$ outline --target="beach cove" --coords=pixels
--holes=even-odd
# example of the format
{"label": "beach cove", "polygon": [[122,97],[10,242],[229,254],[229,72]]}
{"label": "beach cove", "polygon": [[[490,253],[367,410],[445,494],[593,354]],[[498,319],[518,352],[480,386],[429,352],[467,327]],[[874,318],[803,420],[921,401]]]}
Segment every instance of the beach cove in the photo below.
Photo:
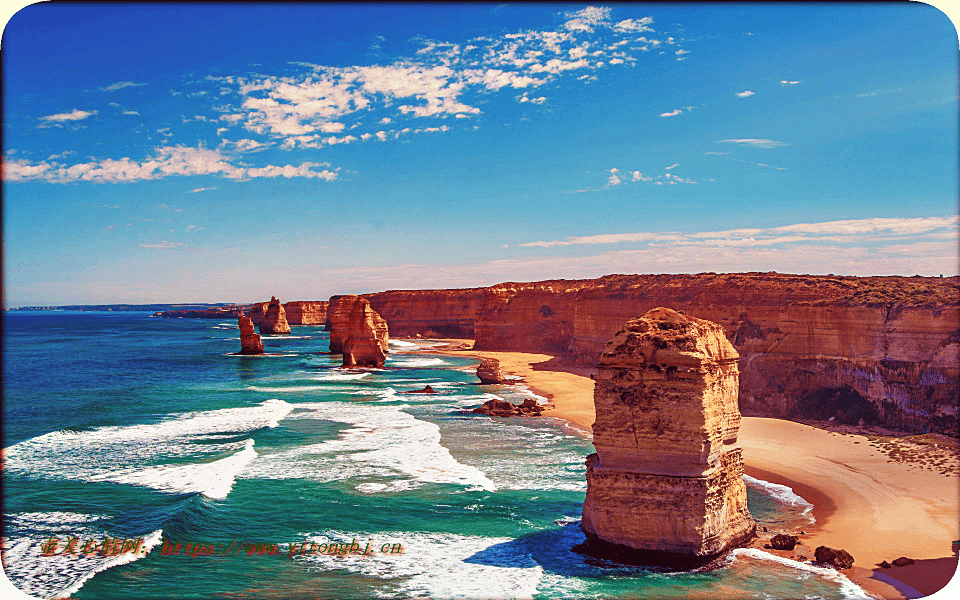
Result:
{"label": "beach cove", "polygon": [[[813,504],[814,524],[802,531],[801,544],[792,552],[769,552],[810,557],[818,545],[847,549],[857,560],[854,568],[843,573],[870,593],[883,598],[900,599],[932,594],[947,585],[957,569],[958,559],[952,541],[960,538],[960,494],[958,490],[956,443],[944,438],[938,443],[916,444],[906,440],[899,445],[911,451],[898,453],[896,460],[883,450],[878,437],[851,432],[857,428],[837,426],[834,431],[785,420],[744,416],[740,431],[746,475],[771,483],[787,486]],[[435,351],[498,360],[504,371],[524,380],[533,392],[551,401],[543,415],[564,421],[566,429],[589,438],[594,417],[592,369],[562,366],[553,355],[515,352],[472,351],[471,342],[448,340]],[[916,560],[914,565],[884,569],[878,565],[883,561],[890,562],[903,555]]]}

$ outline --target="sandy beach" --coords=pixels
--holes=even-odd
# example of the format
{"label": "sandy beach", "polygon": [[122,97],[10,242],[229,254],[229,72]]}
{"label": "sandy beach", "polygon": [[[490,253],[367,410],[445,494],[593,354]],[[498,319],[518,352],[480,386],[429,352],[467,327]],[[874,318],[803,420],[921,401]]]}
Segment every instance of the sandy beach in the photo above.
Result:
{"label": "sandy beach", "polygon": [[[813,550],[820,545],[845,549],[855,557],[855,568],[844,573],[873,595],[884,598],[912,598],[933,593],[947,585],[956,570],[958,561],[951,542],[960,539],[960,491],[958,487],[956,443],[943,439],[892,438],[854,433],[847,427],[835,431],[780,419],[744,417],[740,433],[746,473],[754,477],[789,486],[814,505],[815,524],[799,536],[803,544],[791,552],[781,552],[785,556],[813,556]],[[503,371],[523,378],[533,392],[551,401],[543,416],[563,419],[574,432],[589,436],[594,418],[592,370],[560,367],[553,356],[529,353],[472,351],[470,342],[450,340],[448,345],[435,347],[435,351],[499,360]],[[884,568],[878,565],[883,561],[890,563],[902,555],[917,561],[913,566]]]}

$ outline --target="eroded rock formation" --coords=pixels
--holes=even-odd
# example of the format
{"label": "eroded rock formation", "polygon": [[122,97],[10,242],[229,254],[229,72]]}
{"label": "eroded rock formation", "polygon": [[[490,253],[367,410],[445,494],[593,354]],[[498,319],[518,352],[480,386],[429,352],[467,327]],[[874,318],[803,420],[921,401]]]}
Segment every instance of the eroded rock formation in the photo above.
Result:
{"label": "eroded rock formation", "polygon": [[597,417],[592,429],[597,453],[587,457],[587,490],[582,524],[590,550],[623,551],[641,562],[674,564],[706,560],[755,536],[756,526],[748,511],[741,453],[737,440],[740,423],[737,401],[739,356],[717,324],[658,307],[631,321],[607,344],[598,362],[594,399]]}
{"label": "eroded rock formation", "polygon": [[838,569],[847,569],[852,568],[854,561],[853,555],[842,549],[835,549],[824,546],[820,546],[815,549],[815,562]]}
{"label": "eroded rock formation", "polygon": [[368,366],[383,367],[388,349],[388,327],[386,321],[370,307],[369,301],[365,297],[354,295],[333,296],[330,301],[327,316],[327,328],[330,332],[330,352],[343,354],[343,366]]}
{"label": "eroded rock formation", "polygon": [[321,325],[326,323],[328,303],[325,301],[291,301],[283,304],[286,314],[287,321],[291,325]]}
{"label": "eroded rock formation", "polygon": [[260,325],[260,334],[288,334],[292,331],[286,318],[286,313],[284,307],[276,297],[271,297]]}
{"label": "eroded rock formation", "polygon": [[490,358],[483,358],[477,368],[476,374],[479,379],[481,384],[503,384],[508,382],[504,377],[498,360]]}
{"label": "eroded rock formation", "polygon": [[264,353],[264,347],[261,338],[256,332],[252,320],[241,313],[238,319],[238,323],[240,330],[241,349],[239,353],[243,355],[255,355]]}
{"label": "eroded rock formation", "polygon": [[474,409],[471,412],[478,414],[507,417],[508,416],[538,416],[543,412],[543,407],[539,405],[535,399],[531,398],[525,399],[523,403],[516,405],[501,399],[496,398],[484,402],[481,406]]}

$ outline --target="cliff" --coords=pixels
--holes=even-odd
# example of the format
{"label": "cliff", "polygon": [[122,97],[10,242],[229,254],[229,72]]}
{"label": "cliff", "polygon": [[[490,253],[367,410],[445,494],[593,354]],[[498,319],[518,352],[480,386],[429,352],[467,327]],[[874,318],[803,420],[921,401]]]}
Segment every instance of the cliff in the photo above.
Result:
{"label": "cliff", "polygon": [[291,330],[286,318],[286,313],[284,308],[276,297],[272,297],[266,309],[259,327],[261,334],[289,334]]}
{"label": "cliff", "polygon": [[582,524],[590,549],[612,545],[612,550],[630,553],[640,562],[673,563],[691,559],[709,559],[754,537],[756,526],[748,511],[741,452],[737,442],[741,416],[737,407],[738,355],[718,324],[686,316],[666,308],[656,308],[629,322],[609,342],[598,359],[594,398],[597,419],[592,428],[597,453],[587,457],[587,490]]}
{"label": "cliff", "polygon": [[327,317],[328,302],[324,301],[291,301],[283,304],[289,325],[321,325],[326,323]]}
{"label": "cliff", "polygon": [[[385,355],[388,351],[388,324],[377,312],[371,308],[370,303],[365,297],[356,295],[340,295],[331,297],[328,305],[326,330],[330,332],[330,353],[344,354],[345,367],[348,353],[376,356],[373,346],[378,348],[380,354]],[[354,346],[348,346],[347,342],[353,340]],[[383,360],[379,360],[379,366],[383,366]]]}
{"label": "cliff", "polygon": [[240,330],[241,349],[239,353],[243,355],[255,355],[264,353],[264,347],[261,338],[255,331],[253,321],[249,318],[241,314],[238,318],[238,323]]}
{"label": "cliff", "polygon": [[370,301],[371,307],[381,315],[389,324],[391,333],[396,337],[412,337],[418,335],[430,338],[455,338],[472,339],[474,335],[474,322],[479,302],[483,296],[486,288],[466,288],[464,289],[432,290],[411,290],[389,291],[363,295]]}
{"label": "cliff", "polygon": [[957,398],[960,393],[960,278],[799,276],[774,273],[708,274],[692,275],[614,275],[592,280],[559,280],[530,283],[504,283],[485,289],[474,320],[476,350],[537,352],[558,355],[569,365],[592,366],[605,342],[632,317],[659,305],[721,324],[740,355],[740,407],[744,414],[775,417],[832,416],[856,424],[860,419],[907,431],[957,434]]}

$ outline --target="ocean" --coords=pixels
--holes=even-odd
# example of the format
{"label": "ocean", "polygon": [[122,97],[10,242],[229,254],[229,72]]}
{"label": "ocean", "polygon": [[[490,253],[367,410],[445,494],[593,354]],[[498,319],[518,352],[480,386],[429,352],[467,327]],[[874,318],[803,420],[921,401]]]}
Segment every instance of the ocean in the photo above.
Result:
{"label": "ocean", "polygon": [[[485,386],[477,384],[475,359],[427,354],[421,340],[393,340],[384,370],[344,370],[328,350],[328,334],[313,326],[294,327],[291,336],[263,336],[268,356],[240,357],[236,321],[155,318],[147,313],[50,312],[6,312],[3,318],[3,564],[7,577],[21,590],[41,598],[443,598],[858,598],[866,595],[842,575],[751,549],[735,551],[713,569],[668,573],[588,558],[570,550],[585,539],[578,526],[586,489],[584,459],[593,449],[590,441],[556,420],[544,418],[493,418],[468,412],[494,396],[518,403],[532,394],[522,386]],[[747,478],[751,514],[769,528],[800,529],[811,523],[810,505],[786,488]],[[408,394],[429,384],[436,395]]]}

